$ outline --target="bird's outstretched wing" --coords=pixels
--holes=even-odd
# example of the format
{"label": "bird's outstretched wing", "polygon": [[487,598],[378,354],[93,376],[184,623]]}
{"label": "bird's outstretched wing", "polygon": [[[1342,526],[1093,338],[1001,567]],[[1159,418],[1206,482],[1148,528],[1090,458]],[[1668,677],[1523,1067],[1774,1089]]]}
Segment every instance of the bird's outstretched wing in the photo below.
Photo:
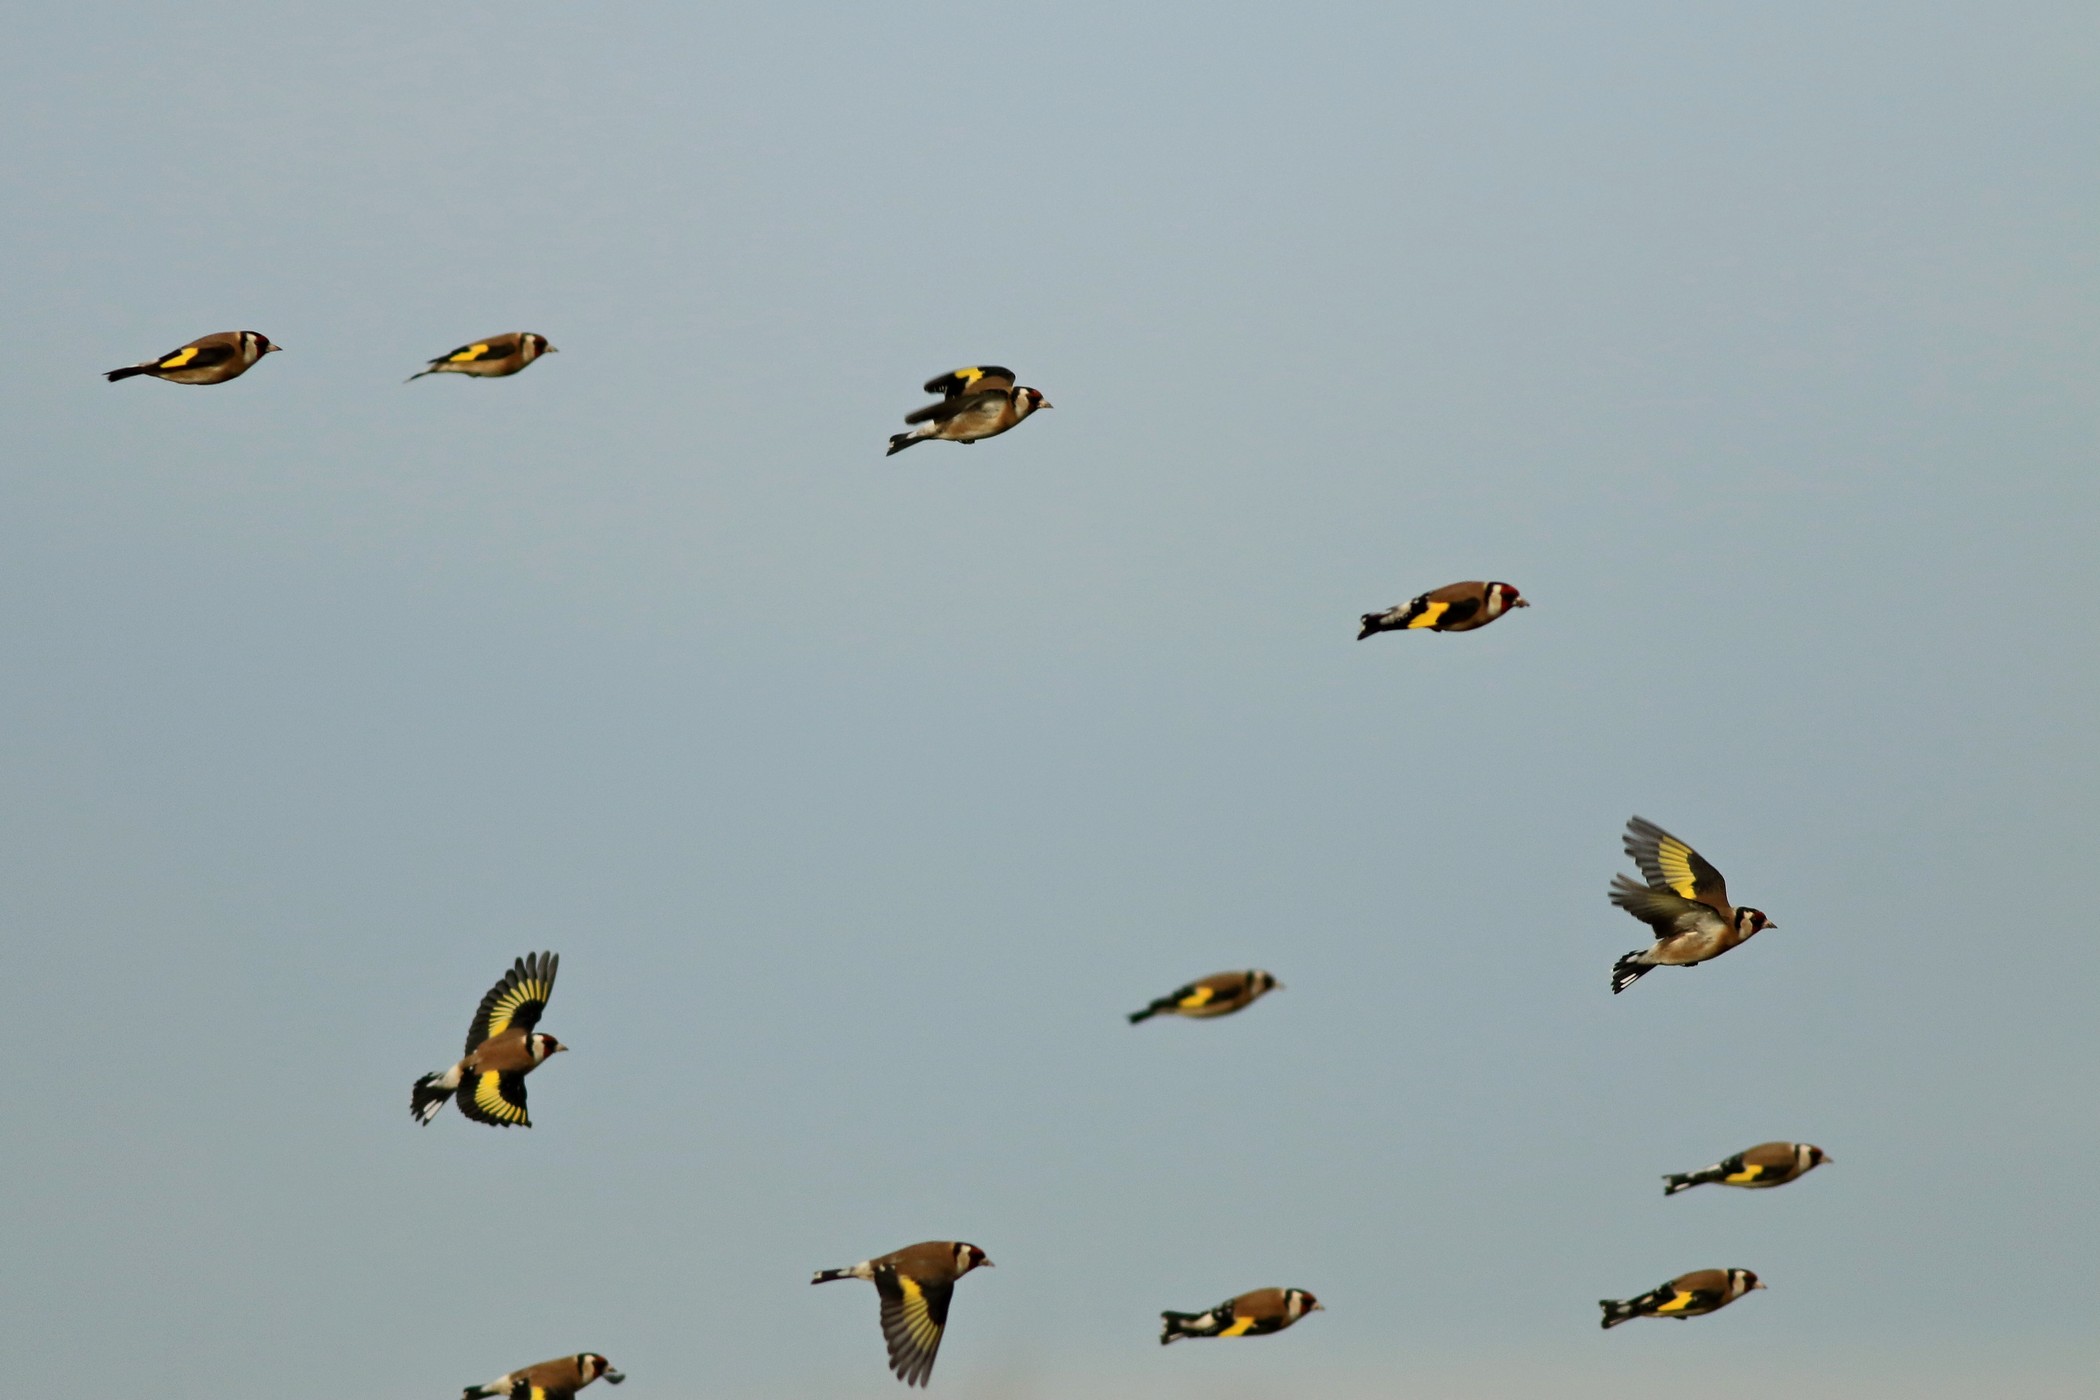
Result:
{"label": "bird's outstretched wing", "polygon": [[939,395],[945,398],[954,398],[985,389],[1011,389],[1015,382],[1014,371],[996,364],[960,368],[927,381],[923,388],[926,393]]}
{"label": "bird's outstretched wing", "polygon": [[525,1074],[485,1071],[468,1075],[460,1088],[456,1101],[461,1113],[473,1121],[500,1126],[531,1126],[527,1110]]}
{"label": "bird's outstretched wing", "polygon": [[1627,854],[1635,861],[1650,886],[1670,889],[1686,900],[1692,900],[1722,911],[1729,910],[1725,881],[1719,872],[1690,846],[1654,824],[1636,816],[1629,821],[1624,843]]}
{"label": "bird's outstretched wing", "polygon": [[940,1345],[953,1289],[953,1284],[923,1284],[896,1271],[893,1265],[876,1269],[874,1280],[881,1298],[881,1325],[889,1351],[891,1370],[908,1385],[925,1386]]}
{"label": "bird's outstretched wing", "polygon": [[471,1054],[490,1038],[514,1026],[528,1032],[537,1024],[551,995],[558,968],[558,954],[541,953],[517,959],[513,967],[485,995],[470,1026],[465,1051]]}

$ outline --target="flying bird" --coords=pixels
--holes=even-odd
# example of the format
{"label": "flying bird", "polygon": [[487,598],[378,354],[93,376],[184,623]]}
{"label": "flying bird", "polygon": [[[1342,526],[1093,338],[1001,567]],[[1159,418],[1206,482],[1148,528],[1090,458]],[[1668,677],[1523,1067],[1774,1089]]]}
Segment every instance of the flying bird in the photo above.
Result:
{"label": "flying bird", "polygon": [[1764,929],[1776,927],[1760,909],[1730,907],[1723,876],[1686,843],[1637,815],[1629,821],[1624,843],[1627,854],[1635,861],[1647,883],[1639,884],[1622,874],[1615,876],[1608,896],[1613,904],[1653,927],[1658,938],[1651,948],[1627,953],[1614,965],[1611,981],[1612,991],[1619,994],[1654,966],[1691,966],[1718,957]]}
{"label": "flying bird", "polygon": [[258,332],[230,331],[204,336],[160,357],[104,373],[110,383],[145,374],[173,383],[192,385],[219,384],[240,376],[267,354],[283,349]]}
{"label": "flying bird", "polygon": [[1463,632],[1486,626],[1509,610],[1530,606],[1513,585],[1497,581],[1466,581],[1447,585],[1417,596],[1408,603],[1382,612],[1362,614],[1358,641],[1379,632],[1397,630],[1428,630],[1440,632]]}
{"label": "flying bird", "polygon": [[550,996],[558,968],[558,954],[543,953],[522,958],[486,993],[469,1028],[465,1057],[448,1070],[424,1075],[412,1087],[411,1112],[418,1123],[427,1125],[455,1097],[461,1113],[474,1121],[502,1126],[530,1127],[524,1079],[552,1055],[569,1049],[552,1036],[534,1031]]}
{"label": "flying bird", "polygon": [[487,1384],[465,1388],[462,1400],[572,1400],[577,1392],[602,1377],[609,1385],[618,1385],[626,1379],[602,1354],[583,1353],[553,1359],[511,1372]]}
{"label": "flying bird", "polygon": [[1302,1289],[1265,1288],[1245,1293],[1198,1314],[1162,1311],[1162,1346],[1184,1338],[1227,1337],[1266,1335],[1283,1330],[1311,1312],[1325,1309],[1313,1295]]}
{"label": "flying bird", "polygon": [[1281,989],[1281,984],[1267,971],[1252,969],[1214,974],[1187,985],[1168,995],[1157,999],[1144,1009],[1129,1014],[1128,1020],[1134,1025],[1159,1014],[1173,1014],[1194,1018],[1208,1018],[1226,1015],[1241,1010],[1271,990]]}
{"label": "flying bird", "polygon": [[1715,1312],[1750,1291],[1766,1287],[1750,1269],[1705,1269],[1687,1273],[1636,1298],[1627,1301],[1599,1300],[1603,1315],[1601,1325],[1606,1330],[1637,1317],[1672,1317],[1681,1319]]}
{"label": "flying bird", "polygon": [[456,373],[482,378],[504,377],[516,374],[543,354],[558,353],[545,336],[534,333],[503,333],[461,347],[428,362],[429,367],[403,382],[411,382],[433,374]]}
{"label": "flying bird", "polygon": [[878,1290],[882,1330],[888,1347],[890,1369],[908,1385],[925,1386],[942,1340],[954,1283],[962,1276],[979,1267],[993,1267],[982,1248],[963,1242],[930,1240],[840,1269],[819,1270],[811,1280],[812,1284],[852,1278],[872,1281]]}
{"label": "flying bird", "polygon": [[1797,1179],[1816,1167],[1832,1160],[1821,1148],[1810,1144],[1775,1141],[1761,1144],[1698,1171],[1665,1175],[1666,1197],[1702,1184],[1714,1183],[1751,1189],[1772,1188]]}
{"label": "flying bird", "polygon": [[964,367],[926,382],[924,392],[941,395],[941,401],[919,409],[906,416],[905,423],[918,425],[908,432],[892,435],[886,455],[893,455],[921,441],[938,440],[971,443],[1006,432],[1037,410],[1053,407],[1039,390],[1015,384],[1014,372],[1000,365]]}

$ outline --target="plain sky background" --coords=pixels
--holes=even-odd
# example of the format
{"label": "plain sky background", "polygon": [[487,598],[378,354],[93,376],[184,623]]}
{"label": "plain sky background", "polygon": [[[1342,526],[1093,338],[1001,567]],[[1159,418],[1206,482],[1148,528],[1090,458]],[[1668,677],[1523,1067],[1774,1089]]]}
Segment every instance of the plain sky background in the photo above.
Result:
{"label": "plain sky background", "polygon": [[[2091,1396],[2099,1371],[2094,865],[2100,27],[2087,3],[1501,3],[1367,6],[13,5],[0,61],[8,342],[0,505],[1,1347],[12,1395],[431,1400],[543,1356],[601,1349],[632,1376],[621,1397],[896,1397],[866,1286],[809,1289],[808,1274],[928,1237],[975,1240],[1000,1266],[960,1285],[933,1388],[946,1397],[1850,1397]],[[1609,964],[1645,939],[1604,897],[1635,811],[1690,839],[1779,927],[1713,965],[1608,994]],[[410,1080],[453,1059],[477,998],[517,954],[563,954],[547,1027],[575,1049],[531,1079],[532,1132],[408,1120]],[[984,359],[1013,366],[1057,407],[998,442],[881,456],[927,376]],[[1536,604],[1479,634],[1352,639],[1357,614],[1464,577],[1510,579]],[[1159,1348],[1156,1316],[1269,1284],[1312,1288],[1331,1309],[1277,1339]],[[1595,1300],[1731,1264],[1771,1285],[1717,1318],[1598,1332]],[[1775,1136],[1822,1143],[1837,1163],[1780,1192],[1661,1195],[1659,1178]],[[98,372],[236,327],[289,347],[230,386],[105,385]],[[1242,1017],[1129,1027],[1124,1013],[1195,975],[1252,964],[1287,987]],[[523,328],[562,352],[508,381],[400,380],[462,340]]]}

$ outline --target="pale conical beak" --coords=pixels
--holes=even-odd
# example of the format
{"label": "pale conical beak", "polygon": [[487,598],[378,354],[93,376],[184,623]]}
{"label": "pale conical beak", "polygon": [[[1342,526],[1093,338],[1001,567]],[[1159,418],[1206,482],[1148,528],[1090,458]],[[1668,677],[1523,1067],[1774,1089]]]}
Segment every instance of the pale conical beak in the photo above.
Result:
{"label": "pale conical beak", "polygon": [[1312,1311],[1326,1311],[1325,1304],[1316,1302],[1313,1306]]}
{"label": "pale conical beak", "polygon": [[618,1385],[624,1382],[626,1378],[624,1374],[618,1370],[610,1368],[603,1373],[603,1378],[609,1384]]}
{"label": "pale conical beak", "polygon": [[1766,1289],[1767,1286],[1762,1280],[1753,1285],[1753,1291]]}

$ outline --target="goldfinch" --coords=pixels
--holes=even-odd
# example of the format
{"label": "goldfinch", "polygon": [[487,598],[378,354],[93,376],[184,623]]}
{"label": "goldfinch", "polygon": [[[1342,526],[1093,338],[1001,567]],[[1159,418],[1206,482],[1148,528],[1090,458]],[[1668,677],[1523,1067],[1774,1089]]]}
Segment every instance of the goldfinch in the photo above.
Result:
{"label": "goldfinch", "polygon": [[516,374],[543,354],[558,353],[545,337],[535,333],[504,333],[462,346],[448,354],[429,361],[429,367],[403,382],[411,382],[431,374],[456,373],[484,378],[503,377]]}
{"label": "goldfinch", "polygon": [[890,1369],[908,1385],[925,1386],[941,1343],[954,1284],[960,1277],[979,1267],[993,1267],[981,1248],[965,1242],[934,1241],[921,1243],[841,1269],[818,1270],[811,1284],[854,1278],[872,1281],[879,1292],[882,1330],[888,1347]]}
{"label": "goldfinch", "polygon": [[602,1377],[609,1385],[619,1385],[627,1378],[602,1355],[594,1352],[553,1359],[511,1372],[487,1384],[464,1388],[462,1400],[489,1400],[492,1396],[505,1400],[572,1400],[577,1392]]}
{"label": "goldfinch", "polygon": [[204,336],[172,352],[138,364],[104,373],[110,383],[145,374],[177,384],[200,385],[219,384],[240,376],[267,354],[283,349],[258,332],[232,331]]}
{"label": "goldfinch", "polygon": [[460,1112],[474,1121],[501,1126],[530,1126],[524,1079],[552,1055],[569,1049],[550,1035],[534,1031],[551,994],[558,967],[558,954],[543,953],[522,958],[484,996],[466,1038],[467,1055],[449,1070],[423,1075],[412,1087],[411,1112],[417,1123],[427,1125],[449,1100],[456,1099]]}
{"label": "goldfinch", "polygon": [[1611,982],[1613,993],[1620,993],[1656,965],[1692,966],[1719,956],[1765,929],[1776,927],[1763,912],[1753,908],[1731,908],[1722,875],[1686,843],[1638,816],[1630,819],[1624,843],[1627,854],[1637,863],[1647,883],[1642,886],[1622,874],[1615,877],[1609,895],[1611,902],[1654,928],[1658,939],[1651,948],[1627,953],[1614,965]]}
{"label": "goldfinch", "polygon": [[1260,969],[1215,974],[1191,983],[1168,995],[1155,1000],[1145,1009],[1129,1014],[1128,1020],[1134,1025],[1157,1015],[1170,1013],[1193,1018],[1210,1018],[1239,1011],[1270,991],[1280,989],[1281,985],[1271,973]]}
{"label": "goldfinch", "polygon": [[1750,1269],[1703,1269],[1688,1273],[1636,1298],[1627,1301],[1599,1300],[1603,1314],[1601,1326],[1606,1330],[1639,1316],[1685,1318],[1712,1313],[1752,1291],[1766,1287]]}
{"label": "goldfinch", "polygon": [[1484,627],[1511,609],[1530,606],[1512,585],[1496,581],[1467,581],[1447,585],[1419,595],[1408,603],[1381,612],[1362,614],[1358,641],[1378,632],[1394,630],[1428,630],[1440,632],[1462,632]]}
{"label": "goldfinch", "polygon": [[926,382],[924,392],[943,395],[942,401],[911,412],[903,421],[918,425],[909,432],[892,435],[886,455],[893,455],[920,441],[937,440],[971,443],[1006,432],[1037,410],[1053,407],[1038,389],[1015,385],[1013,370],[989,365],[962,368]]}
{"label": "goldfinch", "polygon": [[1751,1189],[1763,1189],[1785,1184],[1832,1160],[1821,1148],[1810,1144],[1783,1142],[1767,1142],[1746,1150],[1714,1165],[1693,1172],[1666,1175],[1666,1196],[1704,1184],[1715,1183]]}
{"label": "goldfinch", "polygon": [[1203,1313],[1162,1312],[1162,1346],[1184,1338],[1266,1335],[1288,1328],[1305,1315],[1325,1308],[1312,1294],[1301,1289],[1265,1288],[1242,1294]]}

